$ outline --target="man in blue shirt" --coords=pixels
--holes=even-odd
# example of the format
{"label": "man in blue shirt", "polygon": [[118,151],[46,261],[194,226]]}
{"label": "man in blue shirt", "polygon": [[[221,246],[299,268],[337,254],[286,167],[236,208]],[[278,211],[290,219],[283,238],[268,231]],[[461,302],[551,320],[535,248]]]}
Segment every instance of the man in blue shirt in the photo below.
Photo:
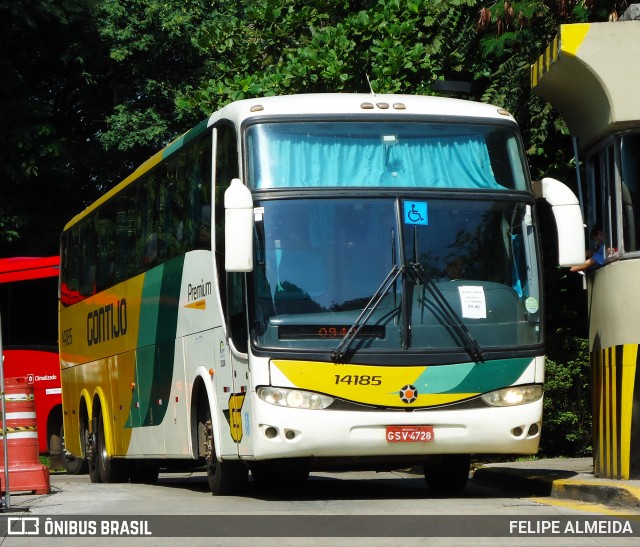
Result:
{"label": "man in blue shirt", "polygon": [[604,231],[597,225],[592,228],[590,235],[592,239],[596,243],[595,250],[591,249],[586,252],[587,261],[580,265],[571,267],[570,271],[575,272],[580,272],[585,270],[598,268],[604,264],[605,257]]}

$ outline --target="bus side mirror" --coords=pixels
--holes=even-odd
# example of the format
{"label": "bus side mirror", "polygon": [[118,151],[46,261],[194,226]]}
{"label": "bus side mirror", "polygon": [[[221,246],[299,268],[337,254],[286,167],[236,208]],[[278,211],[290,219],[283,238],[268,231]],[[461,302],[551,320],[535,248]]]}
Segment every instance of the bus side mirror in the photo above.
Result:
{"label": "bus side mirror", "polygon": [[224,195],[225,219],[225,271],[230,272],[250,272],[253,268],[253,244],[254,216],[252,195],[250,190],[237,178],[232,180]]}
{"label": "bus side mirror", "polygon": [[545,199],[551,206],[556,223],[558,236],[558,257],[559,265],[567,267],[584,263],[585,259],[585,247],[584,226],[579,202],[576,196],[566,185],[559,181],[551,178],[543,178],[542,181],[535,181],[535,195]]}

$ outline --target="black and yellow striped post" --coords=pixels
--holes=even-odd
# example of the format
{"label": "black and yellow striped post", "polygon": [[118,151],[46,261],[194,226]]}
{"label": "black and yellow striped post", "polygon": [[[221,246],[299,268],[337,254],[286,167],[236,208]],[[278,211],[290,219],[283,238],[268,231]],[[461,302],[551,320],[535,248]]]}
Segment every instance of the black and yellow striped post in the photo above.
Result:
{"label": "black and yellow striped post", "polygon": [[593,411],[593,438],[594,472],[595,476],[617,479],[640,479],[640,366],[638,362],[640,355],[639,346],[632,343],[591,352]]}

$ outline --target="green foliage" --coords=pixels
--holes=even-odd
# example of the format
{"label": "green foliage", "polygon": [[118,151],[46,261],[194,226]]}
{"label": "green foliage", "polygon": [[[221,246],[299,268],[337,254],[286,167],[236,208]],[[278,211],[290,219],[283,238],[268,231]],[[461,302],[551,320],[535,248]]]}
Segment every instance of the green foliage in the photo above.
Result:
{"label": "green foliage", "polygon": [[576,457],[590,455],[592,450],[591,439],[591,393],[588,339],[575,337],[569,329],[559,329],[548,337],[548,356],[546,368],[543,431],[540,452],[544,457],[565,456]]}
{"label": "green foliage", "polygon": [[[104,127],[98,137],[105,149],[127,151],[130,156],[139,161],[175,137],[200,119],[189,112],[177,118],[175,110],[176,95],[202,77],[204,54],[197,51],[192,42],[211,3],[204,0],[196,0],[186,3],[172,3],[160,0],[105,0],[99,4],[97,12],[98,31],[108,55],[108,84],[111,94],[111,111],[106,117]],[[124,177],[125,173],[119,173],[118,178]]]}
{"label": "green foliage", "polygon": [[442,2],[381,0],[377,2],[355,2],[341,1],[323,2],[258,0],[245,7],[235,4],[216,14],[212,13],[199,29],[193,41],[204,56],[205,70],[212,77],[179,93],[176,99],[178,109],[206,114],[233,100],[277,93],[344,92],[370,92],[370,87],[377,93],[430,93],[431,82],[453,75],[466,76],[465,55],[476,43],[475,31],[469,23],[474,2],[469,0]]}
{"label": "green foliage", "polygon": [[89,15],[93,4],[91,0],[62,0],[54,3],[43,0],[30,0],[22,2],[0,2],[0,47],[3,53],[0,63],[0,118],[3,124],[0,133],[0,148],[2,155],[0,166],[0,248],[2,255],[25,254],[56,254],[58,245],[58,233],[62,226],[62,214],[69,216],[63,204],[74,207],[76,211],[81,200],[93,194],[87,188],[92,155],[85,150],[96,130],[93,124],[98,114],[101,95],[93,87],[100,72],[92,62],[101,50],[96,45]]}
{"label": "green foliage", "polygon": [[2,215],[0,218],[0,232],[3,238],[8,242],[12,242],[19,237],[19,219],[15,216],[6,216]]}
{"label": "green foliage", "polygon": [[111,129],[102,134],[100,140],[106,148],[126,151],[136,147],[144,146],[153,147],[162,142],[170,135],[167,122],[155,108],[150,107],[142,111],[137,110],[131,111],[123,103],[115,106],[114,113],[107,118]]}

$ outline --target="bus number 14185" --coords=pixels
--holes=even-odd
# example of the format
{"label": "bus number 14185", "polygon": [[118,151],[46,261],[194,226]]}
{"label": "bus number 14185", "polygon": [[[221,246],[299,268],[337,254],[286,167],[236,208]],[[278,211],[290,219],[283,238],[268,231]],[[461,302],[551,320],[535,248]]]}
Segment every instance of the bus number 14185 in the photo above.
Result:
{"label": "bus number 14185", "polygon": [[367,375],[335,375],[335,384],[338,385],[344,383],[351,385],[360,385],[364,386],[369,385],[378,386],[382,384],[382,376],[373,375],[375,376]]}

